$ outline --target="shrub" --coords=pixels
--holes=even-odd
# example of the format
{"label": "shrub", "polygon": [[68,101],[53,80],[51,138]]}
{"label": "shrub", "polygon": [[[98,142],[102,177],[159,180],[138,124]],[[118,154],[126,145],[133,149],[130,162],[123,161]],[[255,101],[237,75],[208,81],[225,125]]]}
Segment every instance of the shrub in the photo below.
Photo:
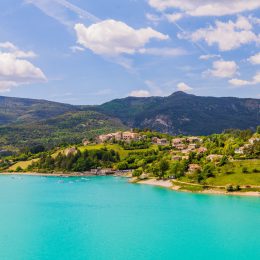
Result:
{"label": "shrub", "polygon": [[233,192],[234,190],[233,186],[231,185],[227,185],[226,187],[226,191],[229,192]]}
{"label": "shrub", "polygon": [[234,191],[240,191],[241,189],[239,185],[236,185],[235,189],[234,187]]}
{"label": "shrub", "polygon": [[226,171],[226,173],[227,175],[232,174],[234,174],[234,171],[230,170],[228,171]]}
{"label": "shrub", "polygon": [[242,169],[242,173],[248,173],[248,168],[247,167],[243,167]]}
{"label": "shrub", "polygon": [[19,166],[16,168],[16,172],[21,172],[23,169],[22,170],[21,166]]}
{"label": "shrub", "polygon": [[132,175],[134,176],[132,177],[140,177],[142,173],[142,170],[140,169],[136,169],[134,170]]}
{"label": "shrub", "polygon": [[229,192],[240,191],[241,189],[239,185],[234,186],[230,185],[227,185],[226,187],[226,191]]}

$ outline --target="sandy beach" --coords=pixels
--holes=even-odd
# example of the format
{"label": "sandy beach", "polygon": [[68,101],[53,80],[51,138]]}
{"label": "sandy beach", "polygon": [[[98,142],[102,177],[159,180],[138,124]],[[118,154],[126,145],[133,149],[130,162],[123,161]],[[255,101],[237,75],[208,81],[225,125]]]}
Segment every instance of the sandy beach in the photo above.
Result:
{"label": "sandy beach", "polygon": [[142,180],[136,183],[143,184],[157,186],[168,188],[172,188],[173,185],[171,181],[169,180],[165,180],[164,182],[164,180],[148,179],[146,180]]}
{"label": "sandy beach", "polygon": [[[188,190],[179,189],[182,187],[173,184],[172,181],[168,180],[167,180],[147,179],[146,180],[142,180],[135,183],[149,185],[158,186],[170,189],[177,191],[184,192],[192,192]],[[205,189],[205,190],[197,192],[193,192],[191,193],[205,194],[209,194],[235,196],[247,196],[260,197],[260,192],[255,191],[243,192],[228,192],[220,190],[209,189]]]}

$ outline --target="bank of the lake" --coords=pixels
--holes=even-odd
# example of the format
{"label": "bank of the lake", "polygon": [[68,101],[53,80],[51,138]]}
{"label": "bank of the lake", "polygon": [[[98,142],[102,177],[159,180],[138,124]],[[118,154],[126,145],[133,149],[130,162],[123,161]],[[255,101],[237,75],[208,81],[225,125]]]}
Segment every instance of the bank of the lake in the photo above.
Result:
{"label": "bank of the lake", "polygon": [[48,173],[30,172],[0,172],[0,175],[21,176],[34,176],[51,177],[86,177],[95,176],[95,174],[91,173],[74,173],[76,172],[69,173],[59,172],[61,173],[55,172],[57,173]]}
{"label": "bank of the lake", "polygon": [[[219,187],[211,187],[206,189],[202,187],[202,185],[197,184],[180,182],[176,181],[166,180],[159,180],[155,178],[147,178],[149,179],[141,180],[133,179],[128,182],[147,185],[158,186],[165,188],[171,189],[176,191],[197,193],[208,194],[222,195],[243,196],[249,196],[260,197],[260,192],[258,191],[239,191],[227,192],[226,190],[218,188]],[[193,187],[199,187],[199,189],[190,189]],[[183,187],[182,184],[186,184]]]}
{"label": "bank of the lake", "polygon": [[[169,189],[176,191],[192,193],[197,193],[210,194],[221,195],[244,196],[249,196],[260,197],[260,191],[240,191],[228,192],[225,190],[212,187],[206,189],[202,187],[202,185],[190,183],[185,183],[187,184],[183,186],[179,184],[184,184],[184,182],[177,181],[173,181],[168,179],[164,180],[160,180],[155,178],[151,178],[140,180],[137,178],[131,178],[131,173],[125,173],[127,172],[122,173],[118,172],[109,176],[118,177],[125,177],[129,178],[129,183],[143,184],[146,185],[157,186]],[[50,173],[28,172],[0,172],[0,176],[27,176],[50,177],[60,177],[64,178],[75,177],[97,177],[97,175],[90,172],[81,173],[77,172],[65,173]],[[190,189],[193,187],[201,187],[200,189]]]}

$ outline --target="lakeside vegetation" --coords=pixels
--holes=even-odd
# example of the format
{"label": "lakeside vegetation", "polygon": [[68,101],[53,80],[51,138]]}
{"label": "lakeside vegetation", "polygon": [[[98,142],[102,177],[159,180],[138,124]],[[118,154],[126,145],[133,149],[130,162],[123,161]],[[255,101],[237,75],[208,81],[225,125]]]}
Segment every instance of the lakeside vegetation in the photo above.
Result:
{"label": "lakeside vegetation", "polygon": [[[200,190],[208,186],[225,187],[227,191],[246,190],[260,190],[260,126],[255,133],[250,130],[227,130],[221,134],[215,134],[208,136],[180,136],[176,137],[147,130],[134,130],[136,138],[132,140],[117,140],[113,137],[102,143],[94,143],[97,141],[84,139],[84,145],[80,145],[60,147],[47,151],[43,147],[39,146],[14,156],[9,156],[3,157],[0,161],[0,167],[1,171],[17,172],[46,172],[50,173],[61,172],[83,172],[105,168],[112,172],[116,171],[131,170],[133,176],[138,180],[149,178],[168,179],[183,182],[180,189],[188,189],[192,191]],[[201,186],[194,186],[188,184],[198,184]]]}

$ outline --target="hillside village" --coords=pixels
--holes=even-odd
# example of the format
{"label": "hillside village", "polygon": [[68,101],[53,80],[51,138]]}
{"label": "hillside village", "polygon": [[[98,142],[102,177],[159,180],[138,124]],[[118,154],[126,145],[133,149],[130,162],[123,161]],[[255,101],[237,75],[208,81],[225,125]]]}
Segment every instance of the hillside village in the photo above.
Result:
{"label": "hillside village", "polygon": [[[195,152],[199,154],[203,154],[207,153],[208,149],[202,144],[204,144],[205,136],[204,138],[197,136],[181,137],[169,139],[170,138],[160,138],[156,136],[150,136],[150,143],[160,146],[167,146],[171,147],[171,152],[173,155],[173,160],[187,159],[189,154],[192,152]],[[121,141],[130,143],[131,142],[136,142],[142,140],[147,140],[147,136],[144,134],[137,133],[132,131],[109,133],[110,134],[99,135],[96,140],[99,143],[103,143],[116,142]],[[260,142],[260,138],[258,135],[250,138],[242,145],[234,149],[234,154],[238,154],[242,155],[246,153],[246,150],[250,149],[256,143]],[[207,159],[211,161],[222,159],[222,155],[218,154],[208,154]],[[89,145],[91,142],[85,139],[83,141],[83,145]]]}
{"label": "hillside village", "polygon": [[176,180],[191,183],[197,183],[207,185],[211,183],[219,183],[223,179],[223,183],[247,184],[248,187],[255,183],[260,185],[260,127],[258,127],[257,132],[254,133],[250,130],[238,130],[230,129],[221,134],[215,134],[208,136],[173,136],[147,130],[132,129],[128,131],[121,131],[99,135],[94,139],[83,139],[81,144],[64,147],[57,147],[54,151],[41,152],[34,154],[29,153],[20,155],[16,157],[6,157],[0,161],[0,169],[4,170],[20,172],[22,171],[56,173],[54,172],[83,173],[98,175],[129,173],[131,172],[132,176],[141,179],[151,177]]}
{"label": "hillside village", "polygon": [[[192,174],[203,170],[203,165],[206,162],[214,164],[214,165],[223,164],[229,161],[244,159],[248,157],[247,153],[252,149],[254,145],[259,144],[260,140],[259,133],[252,136],[247,140],[240,142],[237,140],[230,138],[229,142],[233,140],[232,149],[231,147],[227,153],[220,149],[211,149],[212,143],[211,137],[187,136],[189,137],[174,137],[168,136],[162,137],[158,137],[158,133],[151,132],[148,136],[146,132],[134,132],[131,128],[131,131],[110,133],[103,135],[99,135],[96,140],[96,143],[103,144],[107,144],[118,143],[122,145],[124,143],[132,144],[141,143],[147,143],[155,147],[159,147],[160,150],[164,150],[164,154],[168,154],[171,162],[189,162],[185,174]],[[83,140],[83,145],[88,145],[91,143],[87,140]],[[260,158],[260,154],[255,154],[252,158]],[[201,159],[191,160],[191,157],[196,157]],[[128,167],[122,167],[120,168],[126,170]]]}

